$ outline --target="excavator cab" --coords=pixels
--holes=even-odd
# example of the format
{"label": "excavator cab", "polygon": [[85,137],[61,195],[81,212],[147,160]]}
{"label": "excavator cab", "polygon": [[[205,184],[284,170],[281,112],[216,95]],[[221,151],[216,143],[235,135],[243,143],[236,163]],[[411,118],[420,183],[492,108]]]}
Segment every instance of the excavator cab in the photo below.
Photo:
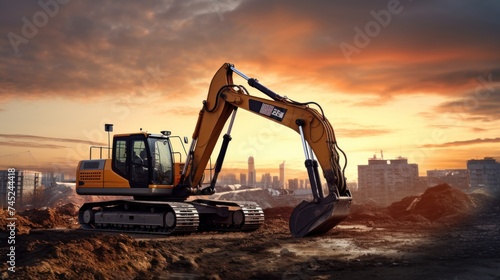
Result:
{"label": "excavator cab", "polygon": [[174,161],[174,153],[169,135],[145,133],[141,132],[129,134],[118,134],[113,137],[112,159],[92,159],[81,161],[78,167],[77,178],[77,194],[133,196],[142,199],[149,197],[166,196],[171,196],[176,178],[175,174],[179,174],[182,163]]}
{"label": "excavator cab", "polygon": [[112,159],[113,170],[123,177],[128,179],[132,188],[146,188],[150,185],[173,185],[173,162],[171,144],[168,138],[158,135],[136,134],[134,135],[114,137],[114,155]]}

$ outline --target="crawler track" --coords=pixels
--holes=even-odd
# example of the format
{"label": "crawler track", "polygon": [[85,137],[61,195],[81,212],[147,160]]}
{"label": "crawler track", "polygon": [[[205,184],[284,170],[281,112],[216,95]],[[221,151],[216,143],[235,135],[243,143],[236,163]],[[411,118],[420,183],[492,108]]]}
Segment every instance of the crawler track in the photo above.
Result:
{"label": "crawler track", "polygon": [[159,234],[166,235],[180,233],[187,233],[199,231],[252,231],[257,229],[264,223],[264,214],[262,208],[254,202],[238,202],[207,200],[200,200],[177,202],[141,201],[131,200],[120,200],[86,203],[79,209],[79,222],[82,228],[88,230]]}

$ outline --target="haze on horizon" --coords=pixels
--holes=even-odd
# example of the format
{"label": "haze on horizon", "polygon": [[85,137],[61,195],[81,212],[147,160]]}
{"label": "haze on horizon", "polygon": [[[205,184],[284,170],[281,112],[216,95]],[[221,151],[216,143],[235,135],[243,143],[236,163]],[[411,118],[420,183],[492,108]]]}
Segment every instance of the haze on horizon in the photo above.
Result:
{"label": "haze on horizon", "polygon": [[[465,168],[467,159],[489,157],[500,159],[500,57],[498,53],[500,46],[500,1],[368,1],[283,1],[243,0],[203,1],[199,0],[169,1],[117,1],[41,0],[37,1],[3,1],[0,10],[0,169],[12,167],[73,172],[79,160],[88,158],[90,145],[107,145],[107,135],[103,128],[105,123],[114,123],[114,133],[170,130],[176,135],[190,137],[213,75],[225,61],[232,63],[240,70],[280,94],[301,102],[314,101],[320,104],[334,127],[339,145],[348,156],[347,179],[357,180],[357,166],[382,150],[385,158],[406,157],[412,163],[417,163],[421,174],[430,169]],[[224,169],[245,168],[249,156],[255,156],[257,170],[274,169],[283,161],[293,170],[303,169],[304,157],[299,136],[294,132],[239,109]],[[264,96],[236,77],[235,83],[244,85],[253,95]]]}

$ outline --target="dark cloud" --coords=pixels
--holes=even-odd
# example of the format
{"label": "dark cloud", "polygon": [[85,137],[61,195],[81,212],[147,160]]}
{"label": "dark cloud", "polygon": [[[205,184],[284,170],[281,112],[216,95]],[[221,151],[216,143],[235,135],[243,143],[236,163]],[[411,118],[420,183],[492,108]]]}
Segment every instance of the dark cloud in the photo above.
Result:
{"label": "dark cloud", "polygon": [[500,111],[498,110],[500,107],[500,86],[492,83],[491,84],[478,82],[474,91],[470,92],[448,102],[445,102],[435,107],[433,113],[427,115],[430,119],[437,114],[454,114],[456,118],[460,118],[460,120],[480,121],[485,122],[496,121],[500,120]]}
{"label": "dark cloud", "polygon": [[437,144],[427,144],[420,146],[423,148],[436,148],[449,147],[466,146],[479,144],[483,144],[500,143],[500,137],[496,137],[498,138],[479,138],[470,140],[456,141]]}
{"label": "dark cloud", "polygon": [[[349,93],[377,95],[384,101],[401,94],[425,93],[453,95],[473,90],[475,76],[490,72],[498,80],[500,59],[497,53],[500,48],[500,38],[497,33],[500,28],[500,4],[496,1],[401,1],[397,8],[399,12],[385,18],[386,24],[378,18],[379,29],[364,47],[355,44],[356,28],[366,33],[367,26],[378,23],[375,16],[383,17],[388,4],[396,1],[358,1],[347,4],[342,1],[273,1],[255,0],[240,1],[117,1],[80,1],[74,0],[65,5],[59,5],[57,13],[49,17],[46,25],[38,27],[35,35],[13,48],[8,34],[16,34],[23,37],[23,17],[33,22],[33,15],[44,10],[37,2],[15,1],[4,2],[0,11],[0,33],[4,35],[0,42],[0,95],[7,99],[16,96],[82,98],[105,95],[115,96],[130,92],[144,94],[153,91],[165,92],[168,98],[185,98],[202,84],[207,86],[211,77],[222,63],[231,62],[253,71],[259,71],[259,78],[275,72],[287,79],[328,85],[333,89]],[[342,42],[355,46],[360,52],[351,55],[349,63],[340,46]],[[160,69],[152,72],[147,69]]]}
{"label": "dark cloud", "polygon": [[[46,142],[52,142],[74,144],[99,145],[104,146],[105,144],[97,142],[76,139],[64,138],[60,138],[40,136],[35,135],[13,134],[0,134],[0,138],[7,140],[7,141],[0,142],[1,145],[12,146],[28,147],[43,148],[65,148],[69,146],[50,144]],[[23,140],[31,141],[29,142],[21,141]]]}
{"label": "dark cloud", "polygon": [[59,149],[66,148],[66,146],[60,145],[50,144],[44,143],[30,142],[14,140],[12,141],[0,141],[0,146],[17,147],[35,148],[54,149]]}

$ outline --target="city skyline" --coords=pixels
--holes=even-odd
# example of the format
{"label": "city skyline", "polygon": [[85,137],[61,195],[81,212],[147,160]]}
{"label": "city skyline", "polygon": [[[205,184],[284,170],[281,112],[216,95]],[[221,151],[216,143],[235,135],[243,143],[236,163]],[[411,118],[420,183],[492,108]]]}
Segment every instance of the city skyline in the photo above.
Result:
{"label": "city skyline", "polygon": [[[416,166],[416,169],[419,169],[418,177],[435,177],[444,176],[443,174],[450,172],[461,172],[470,169],[471,162],[493,162],[494,165],[500,164],[500,160],[497,164],[498,159],[491,157],[485,157],[481,159],[469,159],[464,161],[465,165],[465,168],[450,168],[444,167],[440,169],[435,168],[433,169],[422,170],[418,168],[418,164],[409,162],[406,158],[399,156],[392,158],[383,158],[383,154],[378,159],[375,153],[372,157],[368,158],[366,164],[357,165],[358,170],[356,178],[347,179],[348,183],[359,183],[359,168],[361,167],[365,168],[372,164],[375,161],[384,161],[389,165],[393,162],[404,162],[410,166]],[[285,167],[284,161],[278,164],[277,164],[277,168],[260,169],[254,166],[255,177],[259,179],[258,175],[270,174],[271,177],[277,177],[281,184],[281,174],[291,174],[293,175],[282,176],[286,183],[289,179],[308,180],[307,170],[289,169]],[[247,185],[247,177],[249,174],[249,169],[241,168],[222,168],[218,182],[226,180],[228,176],[233,180],[238,181],[238,184]],[[62,172],[45,172],[35,169],[33,170],[20,168],[22,169],[15,169],[21,171],[38,172],[43,175],[42,180],[50,180],[60,182],[69,182],[74,179],[66,173]],[[462,182],[459,184],[461,188],[468,182]],[[257,179],[253,182],[257,183],[262,182]],[[253,159],[253,164],[255,164],[253,157],[248,157]],[[206,180],[211,180],[207,176]],[[244,183],[241,182],[243,179]]]}
{"label": "city skyline", "polygon": [[[412,166],[413,171],[415,177],[428,177],[429,173],[436,174],[432,172],[441,171],[455,171],[459,170],[462,171],[468,169],[469,162],[482,162],[486,160],[495,162],[500,159],[493,158],[488,156],[480,159],[466,159],[462,168],[450,168],[445,166],[439,169],[436,168],[423,170],[418,167],[418,164],[412,162],[408,162],[407,158],[401,156],[397,156],[392,158],[383,157],[383,155],[377,158],[376,153],[372,157],[368,158],[365,163],[357,165],[358,172],[356,172],[357,176],[354,178],[347,178],[347,183],[359,183],[359,167],[367,167],[375,161],[382,161],[389,165],[392,164],[404,163],[405,165]],[[270,168],[262,169],[258,168],[258,164],[254,169],[256,178],[259,178],[258,175],[262,175],[268,173],[272,176],[279,176],[282,170],[282,165],[284,173],[286,173],[285,181],[291,179],[308,180],[307,170],[290,169],[285,167],[284,162],[277,164],[275,168]],[[248,174],[248,169],[238,168],[230,169],[222,168],[221,174],[223,175],[234,174],[236,179],[238,174],[247,176]],[[254,165],[255,165],[255,158],[251,157]],[[324,179],[322,177],[322,183],[325,183]],[[405,170],[406,173],[411,170]],[[260,182],[258,179],[254,182]],[[461,183],[465,184],[468,182],[463,182]]]}
{"label": "city skyline", "polygon": [[[465,160],[489,157],[500,158],[500,67],[499,47],[500,5],[495,1],[364,1],[354,3],[305,1],[178,1],[126,2],[113,0],[98,4],[84,1],[43,0],[32,2],[9,1],[1,4],[0,41],[0,169],[11,168],[74,173],[78,161],[89,158],[89,145],[107,146],[108,135],[104,130],[104,123],[114,123],[114,133],[173,131],[173,135],[188,136],[192,134],[212,77],[224,62],[234,63],[237,68],[279,94],[300,102],[314,101],[320,105],[335,130],[338,145],[347,153],[346,177],[349,181],[357,177],[356,168],[379,149],[391,157],[404,156],[425,170],[447,168],[465,168]],[[276,162],[286,161],[287,170],[304,170],[304,156],[299,135],[286,127],[270,122],[243,110],[238,110],[224,168],[246,168],[249,155],[256,158],[258,170],[272,168]],[[244,85],[252,95],[264,96],[236,76],[233,83]]]}

